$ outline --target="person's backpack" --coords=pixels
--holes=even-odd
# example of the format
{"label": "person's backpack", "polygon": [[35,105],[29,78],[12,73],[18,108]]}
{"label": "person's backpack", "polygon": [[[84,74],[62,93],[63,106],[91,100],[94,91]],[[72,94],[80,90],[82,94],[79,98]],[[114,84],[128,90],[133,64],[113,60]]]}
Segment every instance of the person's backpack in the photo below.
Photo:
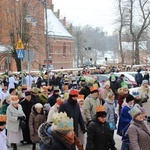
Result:
{"label": "person's backpack", "polygon": [[45,122],[41,124],[38,129],[38,134],[41,140],[41,142],[40,146],[42,150],[48,150],[46,149],[50,150],[50,148],[53,142],[53,139],[51,127],[52,123],[50,122]]}

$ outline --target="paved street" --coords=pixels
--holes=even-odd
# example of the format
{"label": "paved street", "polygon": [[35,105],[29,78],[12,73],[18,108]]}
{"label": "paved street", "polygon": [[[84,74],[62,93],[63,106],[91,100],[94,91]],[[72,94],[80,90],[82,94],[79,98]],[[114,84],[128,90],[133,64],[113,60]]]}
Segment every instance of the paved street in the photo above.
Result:
{"label": "paved street", "polygon": [[[19,144],[18,146],[18,150],[32,150],[32,145],[25,145]],[[120,143],[121,140],[119,136],[115,134],[115,136],[116,146],[118,150],[121,150],[120,146],[121,148],[121,141]],[[36,150],[40,150],[39,146],[38,145]],[[12,150],[12,148],[8,148],[8,150]]]}

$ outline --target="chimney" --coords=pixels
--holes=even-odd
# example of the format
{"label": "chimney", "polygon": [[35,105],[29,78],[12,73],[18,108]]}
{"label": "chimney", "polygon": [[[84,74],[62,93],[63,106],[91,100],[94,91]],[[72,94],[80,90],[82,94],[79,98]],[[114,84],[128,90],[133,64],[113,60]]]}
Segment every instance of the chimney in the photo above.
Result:
{"label": "chimney", "polygon": [[66,26],[66,17],[64,17],[63,21],[63,25]]}

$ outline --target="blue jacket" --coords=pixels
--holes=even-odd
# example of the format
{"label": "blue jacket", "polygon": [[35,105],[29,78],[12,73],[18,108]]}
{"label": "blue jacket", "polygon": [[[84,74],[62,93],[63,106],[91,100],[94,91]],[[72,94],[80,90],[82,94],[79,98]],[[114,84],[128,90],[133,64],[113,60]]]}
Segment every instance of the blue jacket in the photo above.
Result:
{"label": "blue jacket", "polygon": [[125,135],[128,128],[132,119],[132,118],[128,112],[130,109],[128,106],[123,106],[121,110],[119,121],[118,126],[117,134],[121,135],[122,137],[122,141],[125,141],[127,139],[126,135]]}

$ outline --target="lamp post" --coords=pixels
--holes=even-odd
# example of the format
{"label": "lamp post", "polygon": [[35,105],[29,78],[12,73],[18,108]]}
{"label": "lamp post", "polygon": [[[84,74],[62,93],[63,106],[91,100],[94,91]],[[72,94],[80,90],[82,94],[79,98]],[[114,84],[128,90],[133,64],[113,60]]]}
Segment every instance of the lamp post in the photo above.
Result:
{"label": "lamp post", "polygon": [[[42,4],[44,8],[45,16],[45,31],[46,35],[45,39],[46,43],[45,45],[46,55],[46,61],[45,61],[47,65],[47,74],[49,71],[49,47],[50,43],[48,41],[48,21],[47,17],[48,19],[47,14],[47,0],[39,0],[39,1],[34,7],[33,12],[38,4]],[[28,14],[25,19],[27,19],[25,20],[29,23],[32,23],[33,26],[36,26],[36,22],[37,23],[35,19]],[[49,75],[48,73],[47,84],[48,86],[49,84]],[[30,0],[28,4],[31,4],[29,3],[33,0]]]}

